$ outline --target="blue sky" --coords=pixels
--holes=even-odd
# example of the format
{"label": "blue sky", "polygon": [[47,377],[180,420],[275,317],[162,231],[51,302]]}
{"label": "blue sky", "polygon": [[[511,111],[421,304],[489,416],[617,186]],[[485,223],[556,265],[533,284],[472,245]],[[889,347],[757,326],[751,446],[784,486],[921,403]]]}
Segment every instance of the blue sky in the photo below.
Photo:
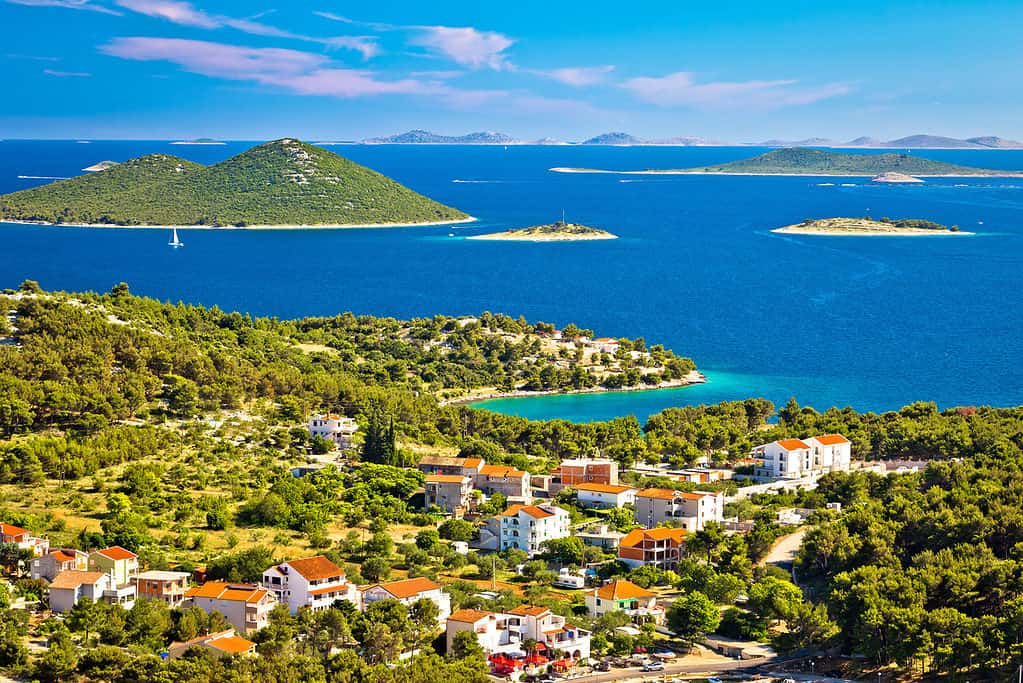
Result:
{"label": "blue sky", "polygon": [[0,0],[0,54],[6,95],[0,102],[0,137],[172,138],[201,136],[258,140],[291,134],[308,139],[350,139],[422,128],[450,134],[495,129],[523,138],[556,137],[575,141],[611,129],[650,138],[686,135],[733,141],[819,136],[846,139],[865,134],[887,139],[920,132],[961,137],[990,134],[1023,139],[1023,50],[1020,46],[1023,2],[747,2],[485,2],[377,2],[176,0]]}

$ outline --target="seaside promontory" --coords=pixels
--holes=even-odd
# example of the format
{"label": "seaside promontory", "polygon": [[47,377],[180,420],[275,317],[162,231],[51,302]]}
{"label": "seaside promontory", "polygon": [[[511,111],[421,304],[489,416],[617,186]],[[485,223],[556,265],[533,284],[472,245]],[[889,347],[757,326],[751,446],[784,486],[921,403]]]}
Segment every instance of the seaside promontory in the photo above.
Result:
{"label": "seaside promontory", "polygon": [[472,220],[467,214],[432,200],[379,173],[322,148],[289,138],[264,143],[213,165],[205,166],[169,154],[152,154],[125,161],[88,174],[0,196],[0,220],[27,221],[70,225],[287,227],[296,226],[325,227],[404,225],[458,222]]}

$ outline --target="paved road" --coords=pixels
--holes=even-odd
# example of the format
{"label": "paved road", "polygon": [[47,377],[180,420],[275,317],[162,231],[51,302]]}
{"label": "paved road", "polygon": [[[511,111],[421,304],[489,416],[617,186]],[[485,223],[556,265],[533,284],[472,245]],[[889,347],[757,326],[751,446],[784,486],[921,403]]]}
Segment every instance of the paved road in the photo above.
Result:
{"label": "paved road", "polygon": [[613,669],[609,672],[602,673],[596,672],[586,675],[569,679],[583,683],[609,683],[619,681],[654,681],[679,674],[687,674],[706,673],[710,675],[721,672],[755,668],[759,666],[781,660],[774,658],[760,658],[738,661],[710,661],[703,663],[692,663],[666,664],[665,669],[658,672],[642,672],[640,668],[620,669]]}
{"label": "paved road", "polygon": [[795,558],[800,548],[807,529],[801,529],[795,532],[779,538],[762,561],[761,564],[773,564],[791,572]]}

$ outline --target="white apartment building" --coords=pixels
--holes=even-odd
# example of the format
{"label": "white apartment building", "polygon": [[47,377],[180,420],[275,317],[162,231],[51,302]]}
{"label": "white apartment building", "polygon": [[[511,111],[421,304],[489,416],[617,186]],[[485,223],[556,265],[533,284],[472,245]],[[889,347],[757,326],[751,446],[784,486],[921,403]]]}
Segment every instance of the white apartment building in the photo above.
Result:
{"label": "white apartment building", "polygon": [[570,536],[569,523],[570,517],[568,511],[549,504],[533,505],[514,504],[498,516],[500,528],[500,549],[517,548],[523,550],[532,555],[540,553],[542,543],[548,540]]}
{"label": "white apartment building", "polygon": [[634,518],[637,523],[647,528],[652,528],[667,522],[691,532],[702,530],[707,522],[723,522],[724,496],[722,492],[678,491],[669,489],[651,488],[642,490],[636,493]]}
{"label": "white apartment building", "polygon": [[358,606],[360,603],[358,590],[355,585],[347,581],[344,571],[326,557],[316,556],[309,558],[287,561],[271,567],[264,572],[262,578],[262,587],[272,592],[277,601],[288,606],[291,613],[295,614],[302,608],[317,610],[327,609],[337,600],[346,600]]}
{"label": "white apartment building", "polygon": [[848,471],[851,463],[851,443],[843,435],[831,434],[802,439],[785,439],[758,446],[753,449],[752,455],[756,462],[754,473],[757,477],[779,479],[796,479],[814,476],[837,471]]}
{"label": "white apartment building", "polygon": [[564,617],[553,613],[545,607],[522,605],[506,613],[496,613],[464,609],[451,614],[446,623],[446,637],[449,651],[457,633],[464,631],[473,632],[487,654],[508,653],[525,654],[521,644],[526,640],[533,640],[542,645],[548,650],[559,650],[575,661],[590,657],[590,632],[568,623]]}
{"label": "white apartment building", "polygon": [[310,437],[318,436],[333,442],[338,448],[344,450],[354,447],[353,438],[358,429],[358,425],[354,419],[333,414],[325,414],[323,415],[315,416],[309,420],[308,428]]}
{"label": "white apartment building", "polygon": [[269,614],[277,603],[272,592],[252,584],[236,584],[220,581],[211,581],[199,586],[194,586],[187,591],[184,607],[196,606],[208,613],[219,612],[240,632],[250,633],[265,627],[269,622]]}

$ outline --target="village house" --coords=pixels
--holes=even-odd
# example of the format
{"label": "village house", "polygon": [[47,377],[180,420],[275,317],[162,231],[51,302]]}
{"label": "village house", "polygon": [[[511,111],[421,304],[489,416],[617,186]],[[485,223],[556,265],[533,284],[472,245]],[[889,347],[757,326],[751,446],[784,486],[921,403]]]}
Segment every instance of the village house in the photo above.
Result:
{"label": "village house", "polygon": [[35,537],[27,530],[10,524],[0,523],[0,543],[7,544],[13,544],[22,549],[31,550],[33,557],[39,557],[47,554],[49,550],[49,543],[48,539]]}
{"label": "village house", "polygon": [[616,552],[621,540],[626,534],[611,528],[606,524],[599,524],[577,531],[575,535],[586,545],[603,548],[612,552]]}
{"label": "village house", "polygon": [[367,609],[370,605],[379,600],[394,599],[409,607],[423,599],[432,600],[437,606],[439,611],[438,622],[443,623],[451,613],[451,606],[450,595],[443,591],[440,585],[424,577],[409,579],[371,585],[360,588],[362,609]]}
{"label": "village house", "polygon": [[457,474],[427,474],[424,481],[424,502],[427,509],[435,505],[445,512],[455,515],[460,516],[470,509],[472,501],[473,481],[470,477]]}
{"label": "village house", "polygon": [[277,603],[272,592],[251,584],[237,584],[221,581],[211,581],[199,586],[194,586],[187,591],[185,606],[196,606],[208,613],[219,612],[240,632],[249,633],[259,630],[268,624],[269,613]]}
{"label": "village house", "polygon": [[628,486],[594,483],[582,483],[576,485],[577,499],[580,506],[590,508],[602,509],[623,507],[627,504],[635,503],[636,489]]}
{"label": "village house", "polygon": [[623,611],[636,623],[652,622],[659,625],[663,623],[665,615],[665,609],[658,605],[655,594],[627,580],[614,580],[587,593],[585,600],[589,616],[596,618],[613,611]]}
{"label": "village house", "polygon": [[277,601],[288,606],[291,613],[295,614],[302,608],[320,610],[329,608],[335,600],[346,600],[358,606],[359,602],[358,591],[355,585],[347,581],[345,571],[327,558],[320,555],[310,558],[287,561],[271,567],[264,571],[262,578],[262,586],[273,593]]}
{"label": "village house", "polygon": [[849,471],[851,463],[851,443],[842,435],[833,434],[801,439],[784,439],[755,447],[751,453],[755,462],[754,475],[759,478],[778,479],[796,479],[821,475],[829,472]]}
{"label": "village house", "polygon": [[513,467],[490,465],[482,466],[476,479],[476,488],[489,496],[499,492],[509,498],[526,499],[530,498],[530,475]]}
{"label": "village house", "polygon": [[250,655],[255,653],[256,643],[236,635],[234,630],[228,630],[221,632],[200,636],[189,641],[172,643],[168,648],[167,654],[169,659],[174,660],[183,656],[192,647],[208,650],[217,658],[223,658],[238,655]]}
{"label": "village house", "polygon": [[106,593],[107,601],[125,606],[126,609],[130,608],[136,597],[136,587],[132,580],[137,575],[139,567],[137,555],[120,546],[112,546],[107,548],[90,552],[88,564],[90,571],[100,571],[110,576],[111,584]]}
{"label": "village house", "polygon": [[619,340],[612,338],[603,337],[601,338],[596,338],[586,344],[593,347],[599,352],[611,354],[614,355],[618,350],[620,346]]}
{"label": "village house", "polygon": [[662,569],[674,569],[683,553],[687,531],[681,528],[658,527],[649,529],[635,529],[621,539],[618,550],[618,558],[629,566],[634,568],[650,564]]}
{"label": "village house", "polygon": [[358,430],[358,425],[354,419],[333,414],[325,414],[319,416],[315,416],[309,420],[308,429],[310,437],[320,437],[334,443],[336,447],[342,450],[354,448],[354,436]]}
{"label": "village house", "polygon": [[638,524],[651,528],[667,522],[690,531],[701,531],[708,522],[723,522],[724,497],[722,492],[678,491],[669,489],[651,488],[637,492],[635,499],[635,519]]}
{"label": "village house", "polygon": [[559,652],[576,661],[588,658],[590,654],[590,632],[572,625],[563,617],[553,613],[545,607],[522,605],[506,613],[500,613],[463,609],[452,614],[446,621],[446,638],[449,650],[458,632],[466,631],[473,632],[487,656],[499,653],[525,655],[523,643],[528,640],[536,641],[538,651],[548,654]]}
{"label": "village house", "polygon": [[74,548],[63,548],[53,550],[42,556],[32,560],[30,571],[31,579],[44,579],[51,582],[59,573],[66,571],[84,571],[88,569],[88,554]]}
{"label": "village house", "polygon": [[106,601],[106,594],[112,585],[110,576],[102,572],[92,571],[68,570],[60,573],[54,577],[49,586],[49,603],[51,611],[58,613],[67,613],[83,598],[88,598],[94,602]]}
{"label": "village house", "polygon": [[187,572],[152,570],[137,574],[131,578],[136,587],[138,597],[143,598],[162,601],[172,608],[178,607],[184,602],[186,593],[190,585],[191,574]]}
{"label": "village house", "polygon": [[541,545],[548,540],[570,536],[569,523],[570,516],[566,510],[552,505],[526,505],[516,504],[511,506],[498,516],[500,531],[500,549],[517,548],[525,551],[531,555],[536,554],[542,550]]}
{"label": "village house", "polygon": [[417,465],[417,469],[428,475],[448,475],[469,477],[474,483],[481,469],[486,463],[482,458],[465,458],[424,455]]}
{"label": "village house", "polygon": [[614,485],[619,484],[619,466],[617,462],[609,459],[587,458],[563,460],[553,472],[552,488],[558,490],[562,488],[587,483]]}

